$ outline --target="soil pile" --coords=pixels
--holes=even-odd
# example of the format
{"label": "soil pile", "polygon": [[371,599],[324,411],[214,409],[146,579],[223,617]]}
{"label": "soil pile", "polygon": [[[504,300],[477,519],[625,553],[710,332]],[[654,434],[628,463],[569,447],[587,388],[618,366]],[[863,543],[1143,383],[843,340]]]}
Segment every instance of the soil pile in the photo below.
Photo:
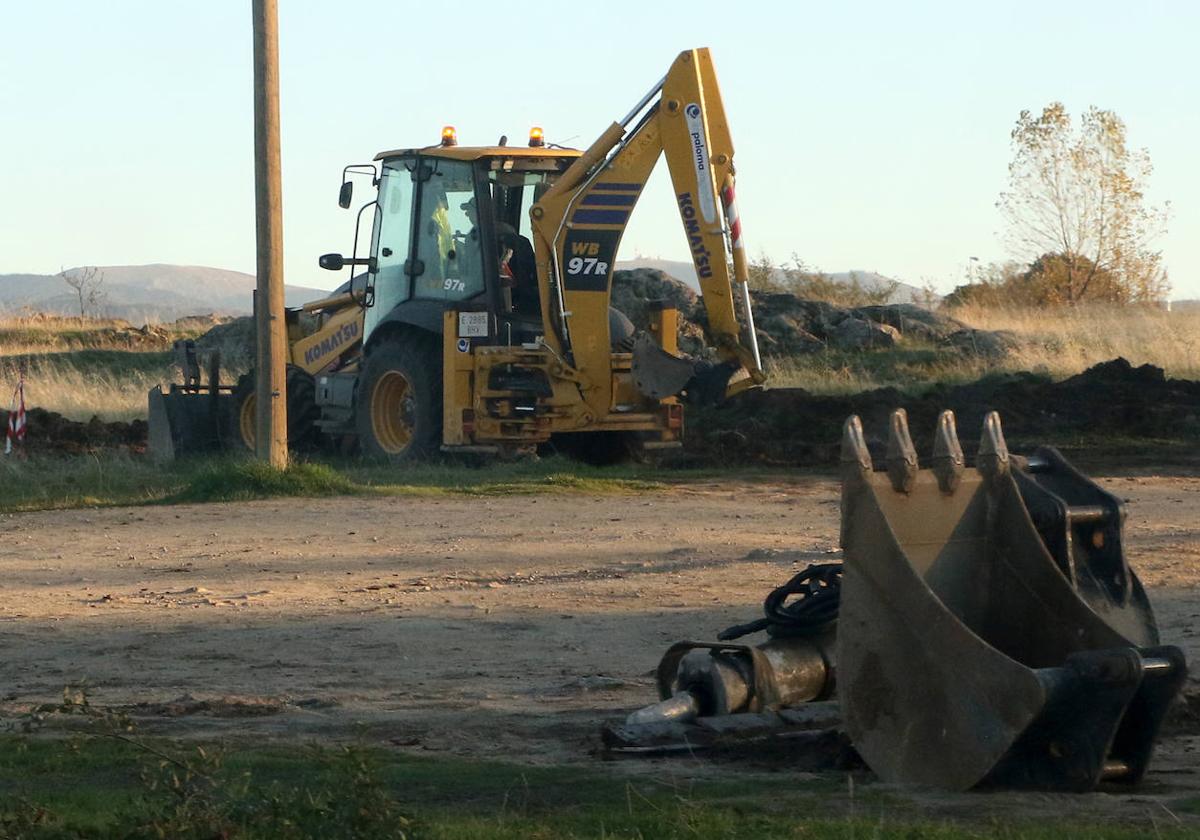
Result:
{"label": "soil pile", "polygon": [[137,454],[145,450],[148,427],[146,421],[138,419],[130,422],[105,422],[94,416],[87,422],[72,421],[60,414],[32,406],[27,412],[27,427],[24,447],[27,452],[39,454],[80,454],[99,449],[126,449]]}
{"label": "soil pile", "polygon": [[922,458],[931,451],[937,415],[946,408],[956,412],[958,430],[969,461],[973,458],[985,414],[993,410],[1000,412],[1007,441],[1016,452],[1041,443],[1083,438],[1132,438],[1156,442],[1200,439],[1200,382],[1167,379],[1162,369],[1149,365],[1134,368],[1126,359],[1115,359],[1060,382],[1032,373],[996,374],[962,386],[937,386],[918,396],[907,396],[890,387],[846,396],[817,396],[797,388],[750,392],[714,408],[691,410],[688,421],[687,448],[707,460],[804,465],[837,464],[842,424],[851,413],[861,417],[869,445],[883,455],[890,411],[900,407],[907,410],[912,437]]}
{"label": "soil pile", "polygon": [[235,366],[248,366],[254,363],[256,350],[256,327],[253,317],[241,317],[227,320],[214,326],[194,341],[198,351],[219,351],[224,364]]}

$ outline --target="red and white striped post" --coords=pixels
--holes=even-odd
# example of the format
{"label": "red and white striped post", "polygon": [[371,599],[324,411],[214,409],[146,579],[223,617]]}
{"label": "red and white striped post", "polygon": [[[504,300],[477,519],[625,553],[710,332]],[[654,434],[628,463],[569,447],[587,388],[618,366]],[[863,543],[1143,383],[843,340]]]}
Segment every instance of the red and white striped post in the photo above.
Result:
{"label": "red and white striped post", "polygon": [[24,394],[24,381],[25,369],[23,364],[19,369],[18,383],[13,394],[11,409],[8,416],[5,450],[5,455],[13,453],[14,444],[23,444],[26,433],[26,414]]}
{"label": "red and white striped post", "polygon": [[727,223],[734,270],[734,279],[740,286],[741,301],[745,315],[748,338],[756,367],[761,370],[761,359],[754,322],[748,281],[749,277],[742,235],[742,229],[737,207],[733,176],[729,175],[721,189],[721,197]]}

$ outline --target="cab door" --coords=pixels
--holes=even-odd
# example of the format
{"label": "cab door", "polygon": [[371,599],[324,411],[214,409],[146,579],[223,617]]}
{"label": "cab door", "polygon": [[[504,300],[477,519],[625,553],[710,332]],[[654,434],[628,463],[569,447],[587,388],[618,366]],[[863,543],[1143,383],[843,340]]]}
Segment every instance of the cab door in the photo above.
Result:
{"label": "cab door", "polygon": [[380,180],[378,206],[374,219],[371,252],[376,258],[376,269],[370,280],[373,291],[372,304],[365,314],[364,341],[369,340],[374,330],[396,306],[411,298],[411,263],[413,215],[417,191],[413,175],[416,162],[415,157],[385,160]]}

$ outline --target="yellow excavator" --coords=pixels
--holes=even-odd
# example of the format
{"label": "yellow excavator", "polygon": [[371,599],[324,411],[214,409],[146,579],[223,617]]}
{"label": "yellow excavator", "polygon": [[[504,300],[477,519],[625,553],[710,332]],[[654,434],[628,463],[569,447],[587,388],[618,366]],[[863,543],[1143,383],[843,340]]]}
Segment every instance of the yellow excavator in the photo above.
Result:
{"label": "yellow excavator", "polygon": [[[527,146],[464,146],[447,126],[438,145],[381,152],[371,164],[345,167],[338,204],[350,208],[355,176],[369,176],[377,193],[358,213],[372,224],[368,256],[327,254],[318,261],[324,269],[366,268],[329,298],[289,312],[288,426],[292,444],[309,443],[318,432],[329,439],[356,438],[363,454],[395,460],[445,451],[512,453],[555,440],[599,460],[628,449],[678,447],[684,426],[681,395],[713,402],[764,382],[753,326],[745,256],[735,200],[732,142],[709,51],[695,48],[679,55],[661,81],[584,152],[546,144],[541,128],[532,129]],[[649,329],[640,333],[610,303],[614,266],[622,234],[658,157],[666,157],[678,209],[706,307],[708,336],[716,357],[699,361],[678,356],[675,310],[653,306]],[[163,456],[228,446],[253,446],[253,376],[232,387],[218,382],[215,363],[204,385],[194,347],[185,344],[178,348],[186,382],[150,393],[150,447]]]}

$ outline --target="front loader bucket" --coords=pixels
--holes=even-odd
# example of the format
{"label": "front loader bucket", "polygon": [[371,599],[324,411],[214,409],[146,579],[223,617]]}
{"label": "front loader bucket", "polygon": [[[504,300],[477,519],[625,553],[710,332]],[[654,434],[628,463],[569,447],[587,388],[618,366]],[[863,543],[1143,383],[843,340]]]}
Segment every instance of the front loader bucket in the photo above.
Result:
{"label": "front loader bucket", "polygon": [[[842,542],[845,562],[837,638],[838,692],[847,731],[863,758],[883,780],[963,790],[982,783],[1064,790],[1089,790],[1102,781],[1136,782],[1143,776],[1162,717],[1187,674],[1180,649],[1157,646],[1157,633],[1145,596],[1120,554],[1120,502],[1085,496],[1094,486],[1048,449],[1027,460],[1008,455],[997,414],[987,416],[975,470],[967,470],[950,411],[940,416],[931,469],[919,469],[903,410],[891,417],[886,471],[875,473],[857,416],[847,420],[843,442]],[[1040,517],[1041,531],[1032,519],[1026,497]]]}
{"label": "front loader bucket", "polygon": [[165,394],[157,384],[148,394],[148,448],[152,457],[160,461],[169,461],[181,456],[216,451],[222,448],[222,431],[227,423],[226,416],[232,409],[232,396],[224,392],[190,390],[173,384]]}

